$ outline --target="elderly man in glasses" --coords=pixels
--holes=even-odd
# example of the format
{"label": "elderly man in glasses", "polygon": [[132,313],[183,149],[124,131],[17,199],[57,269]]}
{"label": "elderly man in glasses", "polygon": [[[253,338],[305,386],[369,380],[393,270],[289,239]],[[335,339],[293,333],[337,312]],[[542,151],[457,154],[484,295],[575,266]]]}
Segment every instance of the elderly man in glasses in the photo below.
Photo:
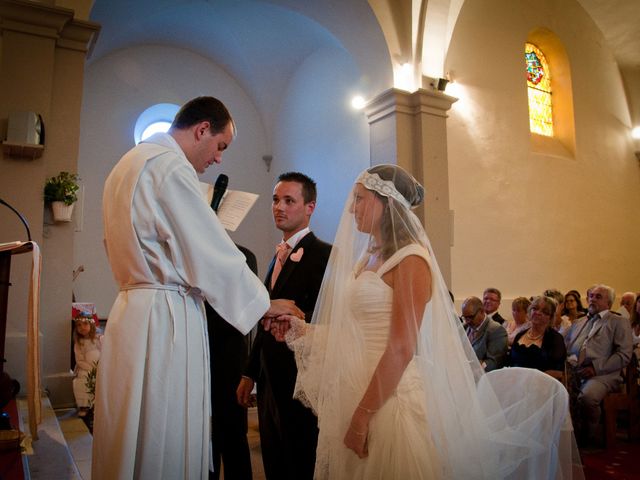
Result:
{"label": "elderly man in glasses", "polygon": [[465,330],[472,346],[485,371],[489,371],[501,368],[504,364],[506,358],[508,342],[506,330],[498,323],[489,317],[485,312],[483,308],[483,303],[478,297],[469,297],[462,303],[462,319],[465,324]]}

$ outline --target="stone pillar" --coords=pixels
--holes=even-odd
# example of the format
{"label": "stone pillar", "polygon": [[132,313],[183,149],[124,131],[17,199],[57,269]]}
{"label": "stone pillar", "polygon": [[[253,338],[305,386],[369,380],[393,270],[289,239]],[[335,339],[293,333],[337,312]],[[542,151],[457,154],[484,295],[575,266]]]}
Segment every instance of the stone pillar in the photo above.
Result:
{"label": "stone pillar", "polygon": [[421,89],[412,93],[390,88],[366,104],[365,110],[370,126],[371,165],[386,163],[397,164],[412,173],[425,187],[426,191],[424,207],[420,207],[416,212],[426,229],[446,283],[451,286],[451,266],[450,249],[453,244],[453,215],[449,206],[449,191],[446,125],[447,112],[456,99],[440,92]]}
{"label": "stone pillar", "polygon": [[[33,240],[40,244],[43,257],[40,330],[43,387],[50,391],[52,403],[56,406],[73,402],[70,374],[70,333],[74,232],[74,223],[49,225],[43,201],[43,190],[45,179],[62,171],[77,172],[77,166],[84,67],[86,56],[99,30],[98,24],[76,19],[73,10],[25,0],[0,0],[0,131],[2,139],[6,138],[7,118],[11,111],[32,111],[41,114],[45,129],[45,144],[41,158],[28,158],[0,153],[0,190],[3,199],[22,212],[30,224]],[[26,388],[24,367],[26,347],[25,341],[29,262],[28,255],[17,257],[12,267],[12,286],[10,290],[6,348],[6,371]],[[26,239],[22,225],[7,211],[0,212],[0,242]]]}

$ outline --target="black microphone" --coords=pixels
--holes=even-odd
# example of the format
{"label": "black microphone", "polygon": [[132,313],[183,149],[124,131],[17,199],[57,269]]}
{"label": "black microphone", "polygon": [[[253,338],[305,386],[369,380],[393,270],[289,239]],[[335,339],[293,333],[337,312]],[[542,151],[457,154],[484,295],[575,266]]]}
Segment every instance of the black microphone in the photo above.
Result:
{"label": "black microphone", "polygon": [[221,201],[227,189],[228,183],[228,176],[224,174],[220,174],[217,179],[215,183],[212,198],[211,204],[211,208],[216,212],[217,212]]}

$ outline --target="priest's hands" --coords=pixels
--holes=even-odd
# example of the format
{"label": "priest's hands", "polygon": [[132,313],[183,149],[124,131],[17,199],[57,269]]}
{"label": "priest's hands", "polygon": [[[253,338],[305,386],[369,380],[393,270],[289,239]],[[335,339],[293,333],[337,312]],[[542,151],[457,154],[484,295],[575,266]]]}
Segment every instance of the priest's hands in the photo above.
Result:
{"label": "priest's hands", "polygon": [[269,331],[272,320],[282,315],[292,315],[304,319],[305,315],[303,311],[298,308],[293,300],[283,299],[275,299],[271,301],[271,305],[268,311],[263,315],[263,326]]}

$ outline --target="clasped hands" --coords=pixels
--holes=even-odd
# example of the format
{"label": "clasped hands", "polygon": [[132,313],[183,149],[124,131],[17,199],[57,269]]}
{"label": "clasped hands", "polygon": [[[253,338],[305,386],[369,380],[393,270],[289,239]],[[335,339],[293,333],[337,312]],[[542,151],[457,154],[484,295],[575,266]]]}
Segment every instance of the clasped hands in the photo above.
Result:
{"label": "clasped hands", "polygon": [[[270,309],[264,315],[261,320],[264,329],[271,332],[278,341],[282,342],[286,333],[289,329],[291,319],[296,318],[304,318],[304,313],[296,306],[294,301],[286,299],[276,299],[271,301]],[[254,385],[254,379],[243,375],[236,390],[236,397],[239,404],[246,408],[250,406],[250,398]]]}
{"label": "clasped hands", "polygon": [[306,314],[296,306],[294,301],[286,299],[276,299],[271,301],[271,307],[263,317],[261,321],[263,327],[265,331],[269,331],[277,341],[284,342],[286,333],[291,327],[291,323],[295,318],[304,319]]}
{"label": "clasped hands", "polygon": [[[284,342],[286,334],[297,320],[306,318],[304,314],[296,305],[294,301],[285,299],[271,300],[271,307],[263,317],[261,321],[263,328],[271,333],[278,342]],[[361,458],[368,456],[368,438],[369,422],[373,411],[359,406],[354,413],[349,427],[343,440],[344,444]],[[237,399],[239,404],[247,407],[250,393],[253,387],[253,380],[243,376],[237,390]]]}
{"label": "clasped hands", "polygon": [[586,380],[596,376],[596,372],[594,366],[591,364],[587,364],[589,365],[584,365],[580,368],[577,369],[577,373],[580,378],[584,380]]}

